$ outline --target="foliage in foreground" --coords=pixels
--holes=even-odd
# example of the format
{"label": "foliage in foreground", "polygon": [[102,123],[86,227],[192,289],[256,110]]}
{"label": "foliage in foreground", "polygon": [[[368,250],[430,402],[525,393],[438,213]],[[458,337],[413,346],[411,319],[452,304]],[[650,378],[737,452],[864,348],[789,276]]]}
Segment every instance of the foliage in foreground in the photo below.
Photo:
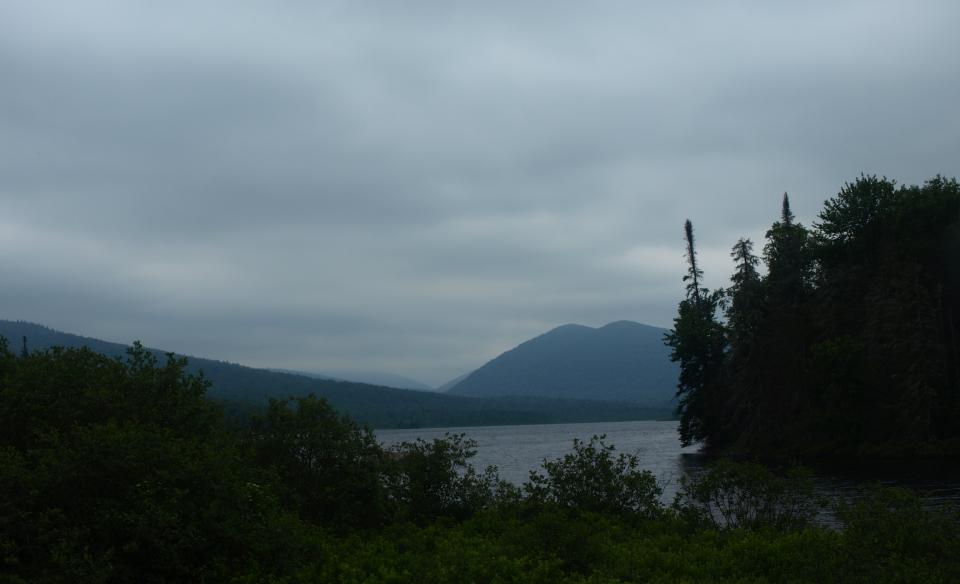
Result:
{"label": "foliage in foreground", "polygon": [[16,356],[0,341],[0,582],[585,582],[794,580],[799,581],[949,581],[960,568],[960,519],[952,515],[927,513],[912,496],[887,491],[839,509],[843,530],[815,526],[804,476],[775,476],[762,467],[726,463],[703,476],[688,479],[672,507],[658,503],[659,486],[633,455],[618,454],[600,437],[575,444],[572,453],[545,464],[520,488],[502,482],[492,468],[478,473],[469,463],[475,445],[463,436],[401,444],[386,450],[364,429],[314,397],[272,402],[266,415],[243,429],[226,425],[216,407],[205,398],[205,379],[185,374],[183,361],[170,357],[164,365],[136,344],[124,362],[83,350],[53,350]]}
{"label": "foliage in foreground", "polygon": [[812,525],[826,503],[815,496],[811,476],[806,469],[795,467],[788,470],[784,476],[778,476],[759,463],[738,462],[722,459],[713,465],[709,472],[695,477],[687,476],[681,477],[681,486],[674,507],[688,518],[693,518],[713,528],[742,528],[754,530],[766,528],[782,531],[801,529]]}
{"label": "foliage in foreground", "polygon": [[663,493],[654,476],[650,471],[641,470],[639,459],[636,455],[623,453],[614,458],[614,446],[605,444],[603,436],[595,436],[587,443],[574,439],[572,452],[554,461],[543,461],[543,472],[533,471],[524,489],[530,501],[539,504],[551,504],[567,509],[593,512],[654,517],[663,513],[658,497]]}
{"label": "foliage in foreground", "polygon": [[[300,575],[308,582],[524,582],[551,583],[678,582],[952,582],[960,569],[960,546],[956,527],[922,514],[897,527],[898,536],[889,541],[885,532],[874,532],[866,539],[859,535],[861,529],[873,529],[874,518],[840,531],[813,527],[795,531],[735,529],[696,529],[673,515],[634,523],[614,515],[576,512],[554,508],[542,508],[532,512],[499,509],[487,511],[459,525],[422,527],[404,526],[376,534],[328,542],[326,559],[307,566]],[[876,502],[868,501],[856,505],[857,512],[865,516],[874,513]]]}

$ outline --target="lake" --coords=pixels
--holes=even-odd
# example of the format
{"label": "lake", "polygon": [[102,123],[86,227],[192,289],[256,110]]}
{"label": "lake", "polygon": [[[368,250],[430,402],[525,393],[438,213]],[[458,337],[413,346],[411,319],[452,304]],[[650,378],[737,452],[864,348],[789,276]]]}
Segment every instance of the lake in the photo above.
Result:
{"label": "lake", "polygon": [[[656,475],[664,488],[663,501],[670,502],[676,492],[680,477],[685,473],[700,473],[712,459],[698,452],[696,447],[681,448],[678,437],[676,421],[637,421],[625,422],[498,426],[456,428],[375,430],[377,438],[385,445],[422,438],[426,440],[443,437],[445,433],[463,433],[477,442],[477,454],[472,462],[478,470],[492,464],[498,467],[501,477],[519,485],[528,479],[529,471],[539,469],[544,459],[555,459],[570,451],[573,439],[589,440],[592,435],[607,434],[607,443],[616,446],[618,452],[638,453],[642,467]],[[831,499],[858,497],[873,483],[911,488],[919,493],[928,507],[939,507],[948,503],[960,504],[960,474],[955,463],[947,461],[896,462],[884,461],[819,463],[811,465],[817,491]]]}

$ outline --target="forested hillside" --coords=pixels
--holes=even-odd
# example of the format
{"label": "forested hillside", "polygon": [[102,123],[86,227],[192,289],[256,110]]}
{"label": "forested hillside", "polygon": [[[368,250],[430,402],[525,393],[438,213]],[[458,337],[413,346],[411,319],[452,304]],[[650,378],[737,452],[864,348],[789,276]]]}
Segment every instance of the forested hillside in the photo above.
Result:
{"label": "forested hillside", "polygon": [[[960,256],[960,188],[956,180],[937,177],[920,186],[899,186],[885,178],[863,175],[827,201],[812,228],[796,222],[785,193],[780,218],[768,232],[759,258],[750,240],[738,240],[731,253],[736,265],[729,288],[713,290],[703,288],[690,221],[686,225],[688,269],[687,292],[667,341],[681,369],[679,389],[682,440],[686,444],[702,441],[708,448],[772,454],[907,456],[926,455],[956,456],[960,451]],[[766,274],[758,269],[762,257]]]}
{"label": "forested hillside", "polygon": [[[190,357],[184,368],[191,374],[202,372],[210,384],[209,397],[225,402],[229,411],[242,417],[264,407],[270,398],[283,398],[313,394],[324,398],[340,411],[359,422],[378,428],[458,426],[665,419],[671,416],[669,409],[596,401],[529,397],[473,398],[309,377],[301,375],[248,367],[222,361]],[[64,333],[31,323],[0,320],[0,337],[5,337],[22,351],[22,339],[26,336],[28,352],[57,346],[75,348],[84,347],[114,358],[126,358],[129,347],[121,344]],[[166,359],[166,353],[156,349],[144,349],[161,362]]]}

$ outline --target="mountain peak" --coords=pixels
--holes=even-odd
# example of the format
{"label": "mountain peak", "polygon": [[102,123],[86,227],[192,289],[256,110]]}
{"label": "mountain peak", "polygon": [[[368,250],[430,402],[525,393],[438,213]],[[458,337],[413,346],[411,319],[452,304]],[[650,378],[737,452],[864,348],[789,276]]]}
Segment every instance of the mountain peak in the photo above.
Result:
{"label": "mountain peak", "polygon": [[599,328],[600,330],[604,329],[619,328],[656,328],[651,326],[628,320],[616,320],[618,321],[613,321]]}
{"label": "mountain peak", "polygon": [[594,399],[631,402],[662,406],[673,399],[677,375],[676,366],[669,359],[669,351],[663,343],[664,329],[621,319],[598,328],[575,324],[565,324],[527,341],[505,352],[448,389],[449,393],[479,397],[502,396],[537,396],[568,399]]}
{"label": "mountain peak", "polygon": [[591,327],[583,325],[572,323],[568,323],[556,327],[548,331],[545,335],[557,333],[571,332],[576,331],[585,331],[596,330]]}

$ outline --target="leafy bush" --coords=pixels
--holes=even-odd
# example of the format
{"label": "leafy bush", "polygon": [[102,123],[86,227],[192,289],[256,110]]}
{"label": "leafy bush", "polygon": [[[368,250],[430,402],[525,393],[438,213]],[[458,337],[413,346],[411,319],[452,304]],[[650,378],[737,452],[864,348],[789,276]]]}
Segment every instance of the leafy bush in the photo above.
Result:
{"label": "leafy bush", "polygon": [[312,396],[271,401],[265,416],[254,419],[250,435],[260,465],[275,471],[281,481],[279,487],[287,504],[297,509],[303,519],[316,523],[341,527],[373,526],[382,523],[386,516],[386,497],[381,484],[383,453],[371,431],[340,415],[324,400]]}
{"label": "leafy bush", "polygon": [[782,530],[798,529],[809,525],[822,505],[815,496],[809,471],[801,468],[793,468],[783,477],[776,476],[765,466],[756,463],[734,462],[723,458],[701,475],[682,477],[680,490],[673,507],[686,517],[698,520],[716,528],[745,528],[754,530],[766,527]]}
{"label": "leafy bush", "polygon": [[545,472],[531,471],[529,480],[522,488],[531,501],[554,504],[564,508],[595,512],[622,513],[651,517],[659,515],[662,510],[659,500],[662,490],[651,472],[640,469],[637,455],[622,453],[614,457],[615,446],[605,444],[605,435],[594,436],[586,443],[577,439],[573,441],[573,452],[553,461],[544,461],[542,467]]}
{"label": "leafy bush", "polygon": [[846,543],[847,566],[860,570],[864,581],[883,577],[902,580],[935,581],[932,577],[927,579],[935,566],[938,571],[951,564],[956,574],[960,574],[960,510],[954,507],[931,512],[924,509],[919,498],[913,493],[904,489],[875,486],[865,497],[852,501],[842,501],[836,506],[835,514],[842,524]]}
{"label": "leafy bush", "polygon": [[210,383],[201,375],[187,375],[184,370],[187,361],[168,354],[166,363],[160,365],[155,356],[137,342],[128,350],[126,360],[112,359],[85,349],[52,348],[46,351],[37,351],[17,360],[8,354],[0,360],[0,442],[23,449],[37,447],[51,436],[72,428],[112,420],[164,427],[181,435],[208,436],[218,427],[220,412],[204,395]]}
{"label": "leafy bush", "polygon": [[389,494],[403,518],[422,521],[446,517],[464,519],[502,499],[514,497],[514,488],[508,483],[500,479],[496,467],[488,467],[480,473],[467,461],[475,455],[476,441],[466,438],[464,434],[447,434],[442,438],[428,442],[421,439],[411,442],[403,442],[392,446],[388,451],[388,457],[391,462],[385,475],[386,484]]}
{"label": "leafy bush", "polygon": [[0,554],[0,572],[31,582],[157,582],[199,580],[224,580],[255,565],[273,574],[300,560],[297,522],[279,504],[235,439],[222,431],[215,407],[204,398],[205,380],[183,373],[183,361],[171,358],[162,367],[136,344],[125,361],[110,359],[87,350],[57,349],[11,359],[0,346]]}

